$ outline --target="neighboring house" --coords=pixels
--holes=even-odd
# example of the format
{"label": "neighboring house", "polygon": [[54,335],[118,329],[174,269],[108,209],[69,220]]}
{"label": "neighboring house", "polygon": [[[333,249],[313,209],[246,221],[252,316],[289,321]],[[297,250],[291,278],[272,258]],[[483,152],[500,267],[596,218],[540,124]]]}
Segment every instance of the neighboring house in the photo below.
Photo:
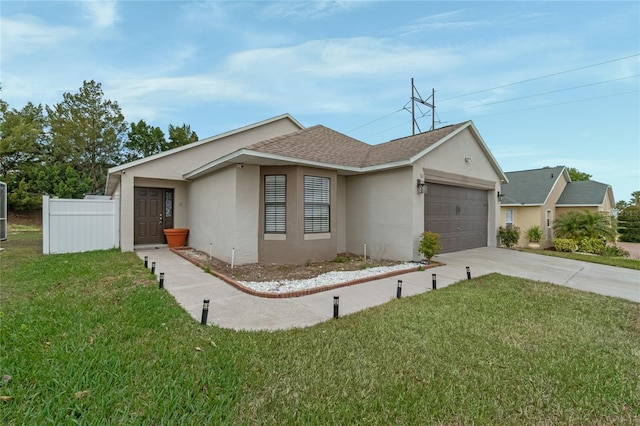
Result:
{"label": "neighboring house", "polygon": [[188,245],[229,263],[233,254],[235,263],[301,263],[334,258],[338,253],[349,252],[362,255],[366,247],[368,256],[401,260],[420,259],[417,250],[420,235],[425,229],[440,233],[443,252],[495,245],[499,214],[497,195],[505,176],[471,121],[372,146],[320,125],[306,128],[287,114],[110,169],[105,193],[120,198],[121,249],[127,252],[142,244],[163,244],[162,228],[190,228]]}
{"label": "neighboring house", "polygon": [[523,246],[529,243],[524,232],[530,227],[534,225],[540,226],[544,234],[544,240],[540,242],[542,247],[549,247],[553,238],[553,223],[557,217],[570,211],[580,211],[589,210],[610,215],[615,206],[612,188],[609,185],[593,181],[571,181],[566,167],[560,166],[523,171],[507,172],[508,183],[502,185],[501,192],[501,226],[518,226],[522,232],[519,245]]}

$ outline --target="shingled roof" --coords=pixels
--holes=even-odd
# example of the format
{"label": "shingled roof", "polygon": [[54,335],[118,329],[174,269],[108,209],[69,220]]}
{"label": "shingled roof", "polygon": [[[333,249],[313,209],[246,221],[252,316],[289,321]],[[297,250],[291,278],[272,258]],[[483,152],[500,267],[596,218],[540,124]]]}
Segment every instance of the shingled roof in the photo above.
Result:
{"label": "shingled roof", "polygon": [[607,191],[610,186],[606,184],[590,180],[588,181],[583,181],[569,182],[555,205],[578,206],[587,206],[600,205],[604,203]]}
{"label": "shingled roof", "polygon": [[466,124],[460,123],[412,136],[394,140],[378,145],[370,145],[323,126],[318,125],[292,133],[263,141],[247,147],[247,150],[334,165],[352,167],[365,167],[391,163],[410,159]]}
{"label": "shingled roof", "polygon": [[365,159],[370,148],[367,144],[321,125],[318,125],[295,132],[256,143],[247,147],[247,150],[328,164],[355,167],[360,167]]}
{"label": "shingled roof", "polygon": [[566,178],[570,181],[568,174],[564,166],[557,167],[547,167],[539,169],[510,172],[505,173],[508,179],[508,183],[502,184],[501,193],[503,196],[502,205],[516,204],[523,205],[543,205],[559,178],[563,173],[567,174]]}
{"label": "shingled roof", "polygon": [[465,129],[470,129],[478,140],[497,173],[506,181],[506,177],[484,143],[471,121],[467,121],[377,145],[368,144],[321,125],[314,126],[252,144],[201,166],[184,175],[185,179],[193,179],[232,164],[284,165],[289,164],[304,164],[309,166],[333,169],[345,174],[364,173],[390,168],[408,166],[419,158]]}

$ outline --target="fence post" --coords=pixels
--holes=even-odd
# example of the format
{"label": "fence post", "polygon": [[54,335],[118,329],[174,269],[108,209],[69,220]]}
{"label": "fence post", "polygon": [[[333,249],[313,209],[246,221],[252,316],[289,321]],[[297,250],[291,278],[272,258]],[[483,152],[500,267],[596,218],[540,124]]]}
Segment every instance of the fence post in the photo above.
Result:
{"label": "fence post", "polygon": [[50,226],[49,201],[50,199],[49,195],[43,195],[42,208],[43,232],[43,254],[50,254]]}

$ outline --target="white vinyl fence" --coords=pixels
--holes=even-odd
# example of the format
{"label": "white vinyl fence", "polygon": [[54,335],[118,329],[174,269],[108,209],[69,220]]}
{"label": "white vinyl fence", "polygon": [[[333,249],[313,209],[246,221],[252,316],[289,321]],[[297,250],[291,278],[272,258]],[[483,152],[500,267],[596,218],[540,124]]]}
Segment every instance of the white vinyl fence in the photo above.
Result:
{"label": "white vinyl fence", "polygon": [[60,199],[43,196],[43,253],[48,254],[81,252],[119,247],[119,200],[103,199]]}

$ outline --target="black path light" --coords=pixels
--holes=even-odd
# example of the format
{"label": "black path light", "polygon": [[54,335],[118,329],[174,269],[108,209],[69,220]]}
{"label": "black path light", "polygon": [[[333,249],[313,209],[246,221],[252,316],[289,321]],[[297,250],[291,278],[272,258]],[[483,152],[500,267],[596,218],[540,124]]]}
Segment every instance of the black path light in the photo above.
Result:
{"label": "black path light", "polygon": [[148,268],[148,256],[144,256],[144,264],[145,268]]}
{"label": "black path light", "polygon": [[434,272],[432,275],[432,290],[436,290],[437,288],[436,279],[436,275]]}
{"label": "black path light", "polygon": [[151,265],[151,274],[155,274],[156,263],[155,261],[151,263],[152,267]]}
{"label": "black path light", "polygon": [[339,295],[334,295],[333,298],[333,317],[337,319],[339,316]]}
{"label": "black path light", "polygon": [[159,289],[163,289],[164,287],[164,272],[161,272],[159,275]]}
{"label": "black path light", "polygon": [[206,325],[207,323],[207,321],[209,306],[210,299],[204,299],[203,301],[203,305],[201,319],[201,325]]}
{"label": "black path light", "polygon": [[468,266],[466,266],[466,272],[468,281],[469,280],[471,280],[471,276],[470,267]]}
{"label": "black path light", "polygon": [[399,300],[401,298],[402,286],[403,281],[402,280],[398,280],[397,283],[397,292],[396,296]]}

